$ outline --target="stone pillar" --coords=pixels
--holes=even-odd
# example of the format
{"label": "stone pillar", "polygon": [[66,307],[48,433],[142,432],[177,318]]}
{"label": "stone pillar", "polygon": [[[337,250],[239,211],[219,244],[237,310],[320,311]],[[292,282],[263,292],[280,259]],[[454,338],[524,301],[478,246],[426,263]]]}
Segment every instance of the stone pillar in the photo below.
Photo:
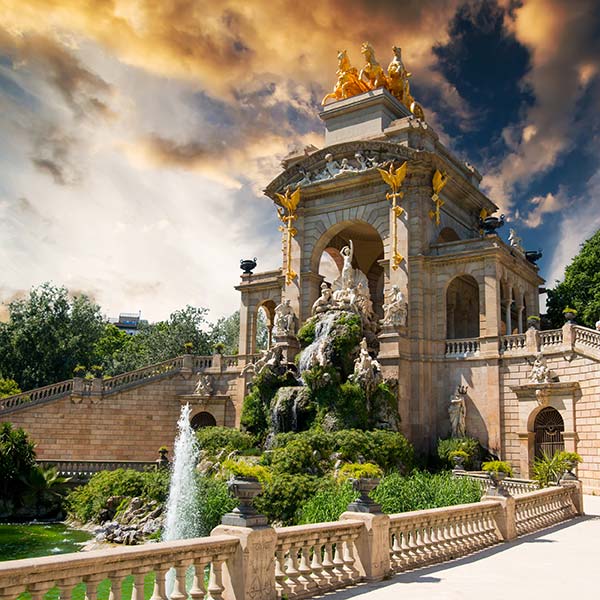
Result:
{"label": "stone pillar", "polygon": [[511,335],[512,331],[511,305],[512,303],[511,299],[509,299],[504,302],[505,317],[506,329],[506,335]]}
{"label": "stone pillar", "polygon": [[528,352],[535,355],[538,351],[539,344],[538,343],[539,338],[539,334],[538,330],[533,327],[529,327],[526,332],[526,347]]}
{"label": "stone pillar", "polygon": [[519,334],[523,333],[523,319],[524,305],[520,304],[522,305],[517,305],[518,321],[518,332]]}
{"label": "stone pillar", "polygon": [[388,576],[391,570],[390,561],[390,519],[388,515],[383,513],[377,514],[365,513],[345,512],[340,517],[341,521],[347,520],[362,521],[363,525],[356,541],[357,556],[359,560],[358,568],[367,581],[379,581]]}
{"label": "stone pillar", "polygon": [[571,499],[573,503],[577,515],[584,515],[583,496],[583,487],[580,481],[576,480],[568,480],[560,482],[561,487],[568,488],[571,492]]}
{"label": "stone pillar", "polygon": [[568,351],[572,351],[574,347],[575,337],[575,331],[573,326],[571,322],[566,322],[562,328],[563,344],[564,350]]}
{"label": "stone pillar", "polygon": [[515,498],[511,496],[483,496],[480,501],[493,501],[501,504],[495,515],[496,525],[503,541],[510,541],[516,539],[517,535],[516,528],[516,505]]}
{"label": "stone pillar", "polygon": [[104,388],[104,383],[102,378],[96,377],[92,380],[91,391],[91,402],[95,404],[101,401],[102,399]]}
{"label": "stone pillar", "polygon": [[529,478],[531,473],[530,474],[532,460],[534,453],[535,433],[526,431],[518,433],[520,452],[520,466],[519,473],[521,478]]}
{"label": "stone pillar", "polygon": [[183,357],[183,365],[180,372],[185,376],[191,375],[193,372],[193,356],[190,354],[185,354]]}
{"label": "stone pillar", "polygon": [[211,531],[211,536],[226,535],[237,538],[239,543],[233,556],[228,562],[228,568],[223,571],[224,600],[276,600],[275,577],[275,565],[274,556],[277,543],[277,535],[273,527],[265,527],[257,528],[220,525]]}

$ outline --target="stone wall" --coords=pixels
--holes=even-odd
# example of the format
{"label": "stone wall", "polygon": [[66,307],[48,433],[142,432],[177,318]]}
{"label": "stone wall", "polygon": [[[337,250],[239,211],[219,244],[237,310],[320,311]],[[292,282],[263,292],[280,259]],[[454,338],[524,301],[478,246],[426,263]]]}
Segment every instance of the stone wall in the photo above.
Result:
{"label": "stone wall", "polygon": [[85,460],[156,460],[159,446],[166,446],[172,451],[181,406],[188,401],[193,408],[192,417],[200,412],[209,412],[215,418],[217,425],[232,427],[238,426],[245,386],[245,381],[236,371],[215,374],[215,393],[210,397],[199,397],[193,395],[198,376],[190,373],[177,373],[121,391],[96,397],[85,397],[77,404],[68,396],[42,404],[29,407],[25,405],[5,416],[0,415],[0,420],[10,420],[15,426],[24,428],[37,445],[37,454],[39,459]]}

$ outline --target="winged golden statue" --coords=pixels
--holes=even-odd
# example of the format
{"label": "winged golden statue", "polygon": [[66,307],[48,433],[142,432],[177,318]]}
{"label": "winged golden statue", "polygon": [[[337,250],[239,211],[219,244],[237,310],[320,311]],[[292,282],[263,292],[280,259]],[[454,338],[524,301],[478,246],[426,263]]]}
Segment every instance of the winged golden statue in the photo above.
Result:
{"label": "winged golden statue", "polygon": [[290,213],[294,213],[299,203],[300,199],[300,187],[298,186],[295,191],[291,192],[290,186],[287,186],[284,194],[276,193],[277,198],[279,199],[281,203]]}
{"label": "winged golden statue", "polygon": [[407,170],[407,163],[406,161],[394,170],[393,162],[390,164],[389,171],[382,169],[378,169],[384,181],[391,187],[394,194],[398,192],[397,191],[401,186],[406,176]]}
{"label": "winged golden statue", "polygon": [[437,168],[433,176],[432,183],[432,187],[435,195],[439,193],[447,183],[448,177],[447,173],[438,171]]}

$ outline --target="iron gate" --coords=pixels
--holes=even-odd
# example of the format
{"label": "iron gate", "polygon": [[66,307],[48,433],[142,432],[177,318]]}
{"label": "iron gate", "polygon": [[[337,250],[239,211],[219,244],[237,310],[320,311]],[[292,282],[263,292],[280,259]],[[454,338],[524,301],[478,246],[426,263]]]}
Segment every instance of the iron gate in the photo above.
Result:
{"label": "iron gate", "polygon": [[559,411],[551,407],[545,407],[540,411],[536,417],[534,426],[535,438],[535,457],[540,458],[543,453],[551,457],[556,453],[564,450],[564,437],[563,439],[564,423]]}

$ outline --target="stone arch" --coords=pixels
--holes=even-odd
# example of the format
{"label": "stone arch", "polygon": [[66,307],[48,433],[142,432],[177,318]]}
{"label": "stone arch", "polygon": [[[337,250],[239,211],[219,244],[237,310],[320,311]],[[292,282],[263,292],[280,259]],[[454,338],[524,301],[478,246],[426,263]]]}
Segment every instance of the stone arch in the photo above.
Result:
{"label": "stone arch", "polygon": [[383,239],[379,230],[373,225],[365,221],[345,221],[334,225],[324,232],[314,245],[310,261],[312,272],[318,272],[322,255],[325,251],[333,258],[339,256],[340,264],[337,266],[341,267],[342,261],[339,251],[352,240],[354,244],[354,250],[353,267],[361,270],[366,276],[369,282],[369,289],[375,312],[381,317],[383,316],[384,289],[384,270],[380,263],[385,255],[385,249]]}
{"label": "stone arch", "polygon": [[338,248],[328,247],[322,252],[321,256],[318,273],[331,283],[341,272],[343,264],[343,258]]}
{"label": "stone arch", "polygon": [[267,348],[270,348],[272,344],[272,333],[274,322],[276,302],[270,298],[259,302],[256,307],[254,313],[254,321],[255,325],[253,334],[254,334],[253,344],[252,345],[255,353],[258,348],[257,338],[259,333],[258,329],[259,315],[259,311],[263,310],[266,318],[267,336]]}
{"label": "stone arch", "polygon": [[471,275],[467,273],[455,275],[448,283],[445,292],[446,322],[446,339],[476,338],[480,336],[480,293],[478,281]]}
{"label": "stone arch", "polygon": [[443,243],[447,243],[456,241],[460,241],[460,237],[454,229],[450,227],[444,227],[440,232],[435,242],[436,244]]}
{"label": "stone arch", "polygon": [[208,411],[202,411],[197,413],[191,418],[190,423],[191,427],[196,430],[200,428],[212,426],[216,426],[217,424],[216,418]]}
{"label": "stone arch", "polygon": [[564,450],[564,421],[559,411],[553,407],[549,406],[545,406],[539,410],[533,419],[534,447],[534,458],[541,458],[543,453],[552,456],[556,453]]}

